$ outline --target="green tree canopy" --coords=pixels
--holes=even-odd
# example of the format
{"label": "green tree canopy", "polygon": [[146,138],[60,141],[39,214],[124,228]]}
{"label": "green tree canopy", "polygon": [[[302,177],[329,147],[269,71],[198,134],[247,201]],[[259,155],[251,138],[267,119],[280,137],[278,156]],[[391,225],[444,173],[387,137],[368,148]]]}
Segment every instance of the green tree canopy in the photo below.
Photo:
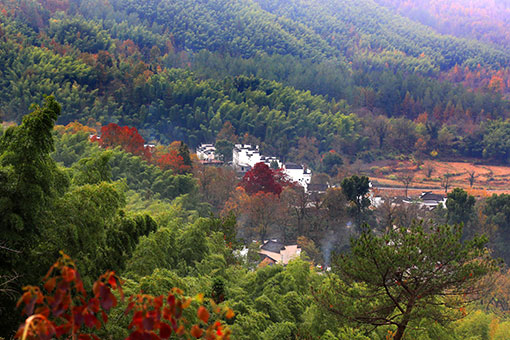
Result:
{"label": "green tree canopy", "polygon": [[[43,224],[42,219],[46,215],[52,198],[56,196],[57,190],[64,190],[68,183],[64,184],[64,174],[59,171],[49,155],[53,150],[54,146],[52,136],[52,129],[60,113],[60,106],[52,96],[46,98],[44,107],[35,106],[33,111],[24,117],[21,126],[8,128],[0,139],[0,223],[3,227],[3,234],[6,239],[19,239],[22,231],[22,239],[26,240],[31,234],[36,233]],[[59,185],[54,185],[60,181]]]}
{"label": "green tree canopy", "polygon": [[362,222],[363,214],[370,205],[370,201],[367,196],[370,187],[369,180],[368,176],[359,176],[355,175],[344,179],[341,184],[342,189],[347,198],[353,205],[351,210],[353,217],[356,217],[357,226],[360,227]]}
{"label": "green tree canopy", "polygon": [[483,212],[487,217],[487,222],[492,225],[497,227],[497,231],[495,237],[491,240],[491,244],[497,255],[503,257],[507,263],[510,259],[510,250],[508,246],[508,241],[510,238],[510,195],[506,194],[502,194],[498,195],[494,194],[487,199],[483,207]]}
{"label": "green tree canopy", "polygon": [[452,192],[448,193],[447,197],[446,206],[448,210],[448,223],[453,224],[466,223],[470,221],[473,217],[474,212],[475,198],[462,189],[456,187]]}
{"label": "green tree canopy", "polygon": [[484,287],[479,280],[498,269],[497,262],[491,258],[485,246],[487,237],[478,237],[466,242],[461,242],[462,227],[445,225],[434,227],[428,231],[423,224],[417,224],[409,228],[396,228],[381,236],[377,236],[367,228],[358,238],[351,240],[352,253],[337,257],[333,263],[334,272],[320,292],[315,293],[317,300],[330,312],[343,319],[364,325],[397,327],[394,339],[401,340],[409,324],[426,317],[440,322],[447,321],[455,315],[466,301],[466,294],[474,294],[482,292]]}
{"label": "green tree canopy", "polygon": [[338,166],[340,166],[343,164],[343,160],[341,156],[337,153],[333,151],[331,151],[323,155],[319,168],[319,171],[326,173],[331,176],[336,176],[338,173]]}

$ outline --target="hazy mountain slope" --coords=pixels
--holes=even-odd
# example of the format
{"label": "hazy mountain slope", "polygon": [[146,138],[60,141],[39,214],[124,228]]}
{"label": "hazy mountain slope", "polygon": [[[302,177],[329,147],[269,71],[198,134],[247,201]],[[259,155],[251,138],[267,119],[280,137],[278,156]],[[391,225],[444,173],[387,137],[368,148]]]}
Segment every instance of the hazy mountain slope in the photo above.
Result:
{"label": "hazy mountain slope", "polygon": [[327,1],[313,0],[254,0],[264,9],[272,13],[289,18],[295,21],[305,24],[323,37],[333,46],[347,54],[354,56],[358,49],[376,51],[400,51],[410,56],[415,57],[423,56],[432,58],[434,64],[444,70],[452,67],[456,64],[460,65],[465,63],[469,65],[506,63],[510,60],[508,55],[501,50],[476,42],[440,35],[425,26],[402,17],[379,5],[372,0],[331,0]]}
{"label": "hazy mountain slope", "polygon": [[398,13],[435,29],[439,32],[472,39],[477,39],[484,42],[490,42],[501,47],[510,48],[510,1],[506,0],[412,0],[374,0],[378,3],[389,8],[396,9]]}

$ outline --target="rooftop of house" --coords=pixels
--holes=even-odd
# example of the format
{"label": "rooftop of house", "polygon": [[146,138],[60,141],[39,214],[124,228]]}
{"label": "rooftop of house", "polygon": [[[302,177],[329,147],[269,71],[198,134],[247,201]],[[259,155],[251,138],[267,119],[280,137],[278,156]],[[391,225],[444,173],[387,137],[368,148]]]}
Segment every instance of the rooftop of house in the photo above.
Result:
{"label": "rooftop of house", "polygon": [[199,154],[211,156],[215,154],[216,148],[211,144],[203,144],[196,148],[196,153]]}
{"label": "rooftop of house", "polygon": [[442,201],[445,199],[445,195],[435,194],[431,192],[425,192],[420,195],[420,199],[424,200],[425,201]]}
{"label": "rooftop of house", "polygon": [[215,146],[212,144],[202,144],[198,147],[197,148],[198,150],[202,150],[215,149]]}
{"label": "rooftop of house", "polygon": [[292,169],[299,170],[303,169],[303,166],[300,165],[295,163],[285,163],[285,166],[284,164],[285,169],[291,170]]}
{"label": "rooftop of house", "polygon": [[264,259],[262,260],[268,262],[268,258],[275,262],[279,264],[287,265],[289,261],[299,256],[301,252],[301,248],[296,244],[292,245],[285,245],[281,243],[276,240],[265,241],[265,242],[261,247],[258,253]]}
{"label": "rooftop of house", "polygon": [[316,183],[314,184],[308,184],[307,189],[310,192],[326,192],[329,187],[329,185],[327,184]]}
{"label": "rooftop of house", "polygon": [[242,150],[254,151],[258,151],[259,150],[259,146],[258,145],[242,144],[235,144],[235,149]]}
{"label": "rooftop of house", "polygon": [[263,245],[259,248],[262,250],[279,253],[281,250],[285,248],[285,245],[275,240],[267,240],[269,241],[265,241]]}

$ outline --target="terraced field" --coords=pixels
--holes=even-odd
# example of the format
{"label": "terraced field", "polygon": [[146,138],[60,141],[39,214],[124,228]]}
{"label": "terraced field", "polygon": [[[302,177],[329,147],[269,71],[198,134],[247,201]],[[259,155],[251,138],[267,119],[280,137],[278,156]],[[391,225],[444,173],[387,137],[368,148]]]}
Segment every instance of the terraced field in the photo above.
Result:
{"label": "terraced field", "polygon": [[[400,178],[406,173],[414,176],[409,187],[409,196],[415,196],[424,191],[431,191],[439,193],[444,192],[444,181],[445,175],[450,176],[448,191],[456,187],[463,188],[475,196],[479,197],[486,196],[496,193],[510,193],[510,167],[462,162],[427,161],[422,163],[418,163],[407,161],[384,161],[370,164],[364,167],[363,171],[369,175],[375,187],[387,194],[398,196],[404,194],[404,185]],[[470,180],[471,176],[474,178],[472,186]]]}

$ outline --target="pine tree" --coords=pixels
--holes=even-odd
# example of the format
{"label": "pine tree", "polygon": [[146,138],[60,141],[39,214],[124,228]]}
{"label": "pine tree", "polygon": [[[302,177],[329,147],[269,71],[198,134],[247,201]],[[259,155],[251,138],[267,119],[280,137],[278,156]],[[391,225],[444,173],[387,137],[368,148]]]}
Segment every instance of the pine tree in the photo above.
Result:
{"label": "pine tree", "polygon": [[484,236],[476,237],[469,241],[461,242],[462,226],[439,226],[428,229],[422,224],[416,224],[409,228],[396,228],[381,236],[377,236],[367,227],[358,239],[351,239],[351,253],[337,257],[332,264],[334,274],[326,282],[322,290],[314,292],[316,300],[327,310],[342,319],[372,327],[387,326],[397,327],[393,339],[398,340],[402,339],[408,326],[423,318],[427,318],[440,322],[448,321],[456,316],[461,318],[464,305],[480,296],[486,288],[481,279],[498,269],[498,262],[491,258],[485,246],[488,239]]}

